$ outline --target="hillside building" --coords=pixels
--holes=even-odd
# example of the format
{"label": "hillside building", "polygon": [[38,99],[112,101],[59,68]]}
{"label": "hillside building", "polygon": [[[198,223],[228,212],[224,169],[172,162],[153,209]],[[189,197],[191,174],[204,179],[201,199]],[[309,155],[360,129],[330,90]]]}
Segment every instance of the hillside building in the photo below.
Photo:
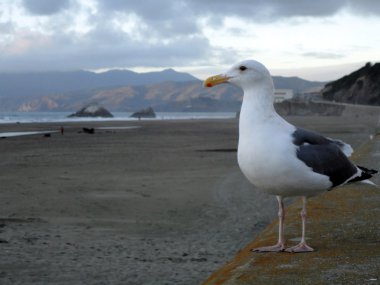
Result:
{"label": "hillside building", "polygon": [[294,95],[294,94],[292,89],[275,89],[274,95],[275,97],[274,102],[277,103],[283,102],[283,101],[292,99]]}

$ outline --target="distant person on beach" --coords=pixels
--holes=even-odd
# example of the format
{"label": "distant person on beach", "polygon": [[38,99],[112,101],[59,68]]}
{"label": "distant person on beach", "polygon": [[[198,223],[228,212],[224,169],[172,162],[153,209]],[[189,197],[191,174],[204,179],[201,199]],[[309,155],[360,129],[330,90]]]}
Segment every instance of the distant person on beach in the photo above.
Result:
{"label": "distant person on beach", "polygon": [[60,128],[61,135],[64,135],[64,127],[62,125]]}

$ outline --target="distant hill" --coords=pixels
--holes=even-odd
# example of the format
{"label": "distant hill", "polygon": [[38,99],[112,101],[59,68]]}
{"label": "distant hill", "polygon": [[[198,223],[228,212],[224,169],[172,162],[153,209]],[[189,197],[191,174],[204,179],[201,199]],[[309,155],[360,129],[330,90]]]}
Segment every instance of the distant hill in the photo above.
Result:
{"label": "distant hill", "polygon": [[322,87],[326,82],[313,81],[309,81],[298,77],[291,77],[273,76],[273,78],[274,84],[276,89],[292,89],[295,94],[297,94],[301,93],[306,90],[317,87]]}
{"label": "distant hill", "polygon": [[17,107],[17,111],[70,111],[79,109],[84,106],[93,103],[97,103],[112,111],[135,111],[148,106],[152,106],[155,111],[219,111],[234,110],[239,108],[242,95],[240,90],[230,85],[219,86],[212,89],[205,89],[200,80],[195,80],[186,82],[164,82],[152,84],[133,86],[125,86],[114,88],[100,88],[98,89],[43,96],[22,102]]}
{"label": "distant hill", "polygon": [[375,105],[380,105],[380,63],[373,64],[367,63],[365,66],[350,74],[330,83],[326,84],[321,93],[324,99],[334,101],[354,104]]}
{"label": "distant hill", "polygon": [[0,97],[37,97],[60,93],[64,93],[82,90],[89,90],[99,88],[115,87],[133,85],[142,85],[168,81],[192,81],[197,79],[190,74],[178,72],[172,69],[167,69],[159,72],[138,73],[128,70],[113,70],[102,73],[97,73],[86,71],[60,72],[21,73],[4,73],[0,74]]}
{"label": "distant hill", "polygon": [[[156,111],[237,111],[240,107],[243,93],[239,89],[227,84],[210,89],[203,88],[202,82],[189,74],[177,72],[171,68],[160,72],[138,73],[123,70],[111,71],[99,74],[84,71],[72,72],[52,72],[29,74],[0,74],[0,111],[75,111],[89,104],[97,103],[111,111],[135,111],[151,105]],[[294,77],[282,77],[274,76],[275,87],[279,89],[293,89],[295,93],[317,86],[323,86],[323,82],[313,82]]]}

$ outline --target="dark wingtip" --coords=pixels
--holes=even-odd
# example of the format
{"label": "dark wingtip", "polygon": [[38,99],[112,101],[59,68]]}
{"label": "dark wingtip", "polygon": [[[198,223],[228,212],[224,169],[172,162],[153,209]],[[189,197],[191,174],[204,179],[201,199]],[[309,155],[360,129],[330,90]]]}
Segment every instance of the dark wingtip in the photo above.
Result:
{"label": "dark wingtip", "polygon": [[362,172],[360,176],[348,181],[348,183],[361,181],[369,179],[373,177],[373,175],[378,173],[378,171],[373,169],[369,169],[365,167],[357,165],[356,165]]}
{"label": "dark wingtip", "polygon": [[377,174],[378,172],[378,171],[373,169],[369,169],[365,167],[357,165],[357,167],[367,174],[372,175]]}

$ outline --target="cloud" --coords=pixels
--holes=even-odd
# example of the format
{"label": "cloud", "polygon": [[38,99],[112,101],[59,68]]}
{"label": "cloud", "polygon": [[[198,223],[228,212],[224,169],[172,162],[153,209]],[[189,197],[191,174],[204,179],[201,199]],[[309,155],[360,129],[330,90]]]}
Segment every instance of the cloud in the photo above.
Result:
{"label": "cloud", "polygon": [[[239,18],[239,23],[243,23],[242,27],[231,26],[225,33],[232,33],[237,37],[244,37],[246,26],[253,23],[276,23],[280,21],[295,21],[303,17],[327,18],[343,11],[357,11],[361,15],[380,15],[380,2],[367,0],[323,0],[317,1],[291,0],[250,0],[206,0],[160,0],[129,1],[123,0],[24,0],[6,1],[0,0],[0,33],[7,36],[0,39],[0,63],[1,71],[7,70],[78,69],[87,69],[142,66],[151,67],[162,67],[231,62],[242,55],[230,47],[216,46],[205,34],[205,25],[212,25],[214,29],[218,26],[223,27],[224,20],[229,17]],[[322,59],[338,59],[344,56],[336,53],[322,50],[320,51],[305,51],[302,56]],[[6,20],[1,11],[4,6],[13,8],[8,10]],[[250,35],[249,41],[255,42],[254,36]]]}
{"label": "cloud", "polygon": [[[144,66],[151,67],[169,67],[175,65],[191,65],[211,56],[212,49],[208,39],[203,35],[201,30],[194,18],[182,16],[179,12],[180,8],[177,4],[169,6],[169,0],[164,3],[172,8],[164,13],[154,13],[162,8],[157,1],[146,2],[142,5],[131,6],[130,1],[106,1],[93,9],[79,2],[75,3],[75,11],[67,8],[69,1],[64,5],[57,5],[49,6],[47,2],[34,0],[30,2],[25,0],[24,4],[28,3],[29,12],[44,14],[43,21],[36,21],[38,25],[43,22],[43,25],[28,28],[17,28],[7,43],[0,43],[0,50],[5,56],[0,58],[1,71],[8,70],[16,71],[20,69],[29,70],[44,70],[91,69],[103,68]],[[80,24],[87,27],[81,31],[78,27],[78,18],[82,19]],[[46,13],[56,13],[46,18]],[[59,14],[62,9],[66,9],[65,13]],[[150,18],[153,14],[160,15]],[[4,30],[9,25],[4,25]]]}
{"label": "cloud", "polygon": [[314,1],[294,0],[268,0],[264,1],[260,0],[253,0],[249,1],[243,0],[237,0],[233,1],[227,0],[210,1],[196,0],[188,0],[187,2],[191,8],[199,14],[212,14],[222,16],[235,16],[244,17],[251,21],[276,20],[292,17],[324,17],[331,16],[345,9],[352,11],[359,9],[364,13],[380,15],[380,5],[379,1],[373,0],[363,0],[359,1],[353,0],[337,0],[333,1],[327,0]]}
{"label": "cloud", "polygon": [[278,0],[269,0],[265,1],[259,0],[253,0],[249,1],[243,0],[217,0],[206,1],[202,0],[188,0],[178,1],[164,0],[160,1],[148,0],[139,2],[135,1],[111,0],[98,0],[99,6],[109,12],[122,11],[139,15],[145,22],[153,24],[158,24],[160,29],[165,28],[165,25],[169,27],[174,27],[173,32],[177,26],[180,28],[183,24],[191,26],[193,31],[197,30],[195,25],[189,24],[199,17],[206,17],[213,18],[216,22],[221,18],[228,16],[235,16],[244,18],[249,21],[255,21],[259,22],[266,21],[274,21],[289,17],[304,16],[309,16],[316,17],[333,15],[347,5],[348,0],[334,0],[336,1],[323,0],[315,2],[300,0],[290,0],[286,1]]}
{"label": "cloud", "polygon": [[359,13],[363,15],[379,16],[380,14],[380,2],[376,0],[364,0],[360,1],[350,0],[352,1],[347,1],[347,9],[355,13]]}
{"label": "cloud", "polygon": [[198,34],[201,30],[197,22],[197,15],[194,14],[188,2],[182,1],[160,0],[162,1],[149,0],[141,1],[140,3],[136,1],[124,1],[116,0],[112,1],[102,0],[98,0],[100,10],[107,15],[118,14],[122,13],[126,16],[132,14],[137,15],[140,20],[140,22],[148,26],[151,32],[159,36],[165,37],[180,34]]}
{"label": "cloud", "polygon": [[145,66],[150,67],[170,67],[178,64],[185,65],[191,65],[201,58],[207,58],[210,51],[212,50],[207,39],[201,36],[179,36],[167,42],[159,41],[146,44],[144,40],[136,41],[120,30],[106,28],[99,25],[99,27],[86,34],[81,37],[74,37],[69,34],[63,34],[51,36],[47,40],[45,34],[27,34],[21,35],[3,52],[7,55],[0,58],[0,66],[6,67],[8,71],[29,70],[41,71],[46,70],[68,70],[91,69],[131,67]]}
{"label": "cloud", "polygon": [[344,0],[330,1],[325,0],[323,1],[314,2],[298,0],[291,0],[287,1],[275,0],[263,1],[259,0],[247,1],[242,0],[234,1],[225,0],[215,1],[210,1],[194,0],[196,1],[191,1],[194,8],[200,14],[212,15],[220,17],[229,16],[235,16],[244,18],[251,22],[259,22],[276,21],[285,18],[300,16],[315,16],[315,17],[332,15],[338,11],[342,6]]}
{"label": "cloud", "polygon": [[314,51],[309,51],[311,52],[306,52],[301,54],[302,56],[315,58],[318,59],[337,59],[346,57],[342,54],[332,52]]}
{"label": "cloud", "polygon": [[14,36],[15,40],[10,43],[2,51],[2,53],[8,56],[17,56],[25,54],[28,54],[30,50],[35,49],[42,48],[46,47],[49,43],[49,38],[44,35],[37,33],[31,32],[28,30],[19,30]]}
{"label": "cloud", "polygon": [[14,28],[14,26],[12,22],[8,21],[9,22],[5,22],[1,23],[0,21],[0,34],[5,35],[11,34],[13,32]]}
{"label": "cloud", "polygon": [[52,15],[58,13],[63,10],[67,8],[69,8],[70,0],[23,0],[23,5],[26,10],[31,14],[38,15]]}

